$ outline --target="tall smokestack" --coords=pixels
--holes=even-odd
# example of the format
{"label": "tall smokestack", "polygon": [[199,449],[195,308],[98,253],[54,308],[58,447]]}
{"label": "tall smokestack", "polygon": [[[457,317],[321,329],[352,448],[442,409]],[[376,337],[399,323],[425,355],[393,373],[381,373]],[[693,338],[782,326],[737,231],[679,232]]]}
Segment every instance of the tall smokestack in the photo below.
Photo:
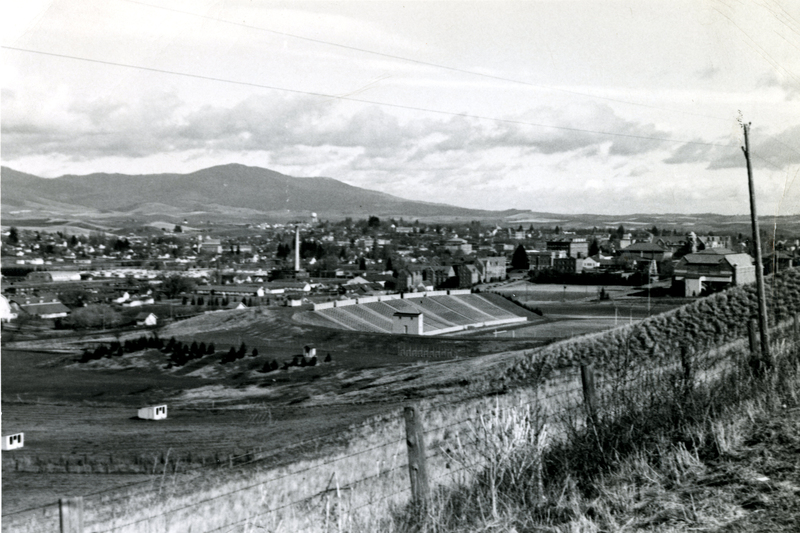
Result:
{"label": "tall smokestack", "polygon": [[295,272],[300,272],[300,239],[299,226],[296,226],[295,243]]}

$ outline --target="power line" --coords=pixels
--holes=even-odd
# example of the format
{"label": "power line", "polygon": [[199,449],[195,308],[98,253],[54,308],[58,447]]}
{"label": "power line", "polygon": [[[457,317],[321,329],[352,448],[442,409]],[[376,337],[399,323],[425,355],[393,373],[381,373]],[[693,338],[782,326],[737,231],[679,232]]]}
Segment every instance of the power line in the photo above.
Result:
{"label": "power line", "polygon": [[465,74],[557,92],[642,107],[707,118],[729,122],[731,118],[725,118],[690,112],[671,109],[649,104],[628,101],[544,85],[529,82],[436,63],[393,54],[385,53],[367,49],[304,36],[263,27],[246,24],[200,14],[133,0],[118,0],[120,1],[166,11],[200,18],[239,27],[266,32],[308,42],[325,45],[358,52],[440,69]]}
{"label": "power line", "polygon": [[428,108],[363,99],[346,96],[287,88],[244,81],[233,80],[198,74],[170,70],[131,64],[76,56],[3,45],[2,49],[99,64],[133,69],[156,73],[181,76],[190,78],[279,91],[310,96],[348,101],[367,104],[457,117],[477,119],[503,123],[581,133],[681,144],[687,144],[731,148],[731,145],[688,140],[653,137],[648,136],[578,128],[537,123],[518,120],[497,118],[467,113],[458,113]]}

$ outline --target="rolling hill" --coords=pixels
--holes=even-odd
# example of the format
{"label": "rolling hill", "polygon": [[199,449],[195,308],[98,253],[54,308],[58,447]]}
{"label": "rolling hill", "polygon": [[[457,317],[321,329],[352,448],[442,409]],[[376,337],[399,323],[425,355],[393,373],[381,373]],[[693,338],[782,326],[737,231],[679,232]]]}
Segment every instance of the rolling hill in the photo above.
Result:
{"label": "rolling hill", "polygon": [[48,179],[16,171],[7,167],[2,167],[2,207],[5,214],[26,209],[38,210],[45,207],[51,210],[91,211],[127,213],[190,212],[227,213],[235,217],[238,211],[244,210],[240,215],[251,216],[255,213],[300,215],[315,212],[322,218],[342,218],[348,216],[465,217],[502,219],[519,211],[484,211],[439,204],[407,200],[387,194],[352,186],[331,178],[297,178],[262,168],[231,164],[213,167],[187,174],[126,175],[100,173],[82,176],[70,175]]}

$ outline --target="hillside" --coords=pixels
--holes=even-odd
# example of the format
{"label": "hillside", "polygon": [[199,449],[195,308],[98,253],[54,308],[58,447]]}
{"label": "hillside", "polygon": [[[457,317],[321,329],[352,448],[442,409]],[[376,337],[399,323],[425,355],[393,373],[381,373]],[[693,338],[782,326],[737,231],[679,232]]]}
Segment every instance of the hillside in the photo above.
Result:
{"label": "hillside", "polygon": [[4,214],[26,209],[36,210],[45,206],[52,211],[115,211],[121,213],[140,213],[146,211],[164,211],[227,213],[233,215],[243,209],[265,214],[276,213],[303,215],[313,212],[324,218],[337,218],[368,215],[418,217],[446,216],[500,219],[517,211],[496,212],[468,209],[441,204],[411,201],[386,194],[349,185],[331,178],[319,177],[292,177],[266,169],[235,164],[213,167],[187,174],[126,175],[100,173],[81,176],[69,175],[48,179],[16,171],[7,167],[2,168],[2,206]]}

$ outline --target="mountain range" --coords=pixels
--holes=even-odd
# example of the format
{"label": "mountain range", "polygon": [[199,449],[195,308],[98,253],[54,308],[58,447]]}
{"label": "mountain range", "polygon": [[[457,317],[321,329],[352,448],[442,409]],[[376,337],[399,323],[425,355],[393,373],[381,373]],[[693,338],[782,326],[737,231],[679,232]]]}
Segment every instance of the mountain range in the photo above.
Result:
{"label": "mountain range", "polygon": [[67,175],[56,178],[43,178],[2,166],[2,213],[49,211],[49,215],[76,213],[80,211],[175,215],[182,213],[239,216],[263,215],[282,218],[304,216],[314,212],[321,218],[363,217],[368,215],[407,217],[503,218],[521,212],[514,210],[500,212],[476,210],[441,204],[407,200],[387,194],[354,186],[326,177],[292,177],[267,169],[236,164],[208,168],[187,174],[128,175],[99,173],[81,176]]}

